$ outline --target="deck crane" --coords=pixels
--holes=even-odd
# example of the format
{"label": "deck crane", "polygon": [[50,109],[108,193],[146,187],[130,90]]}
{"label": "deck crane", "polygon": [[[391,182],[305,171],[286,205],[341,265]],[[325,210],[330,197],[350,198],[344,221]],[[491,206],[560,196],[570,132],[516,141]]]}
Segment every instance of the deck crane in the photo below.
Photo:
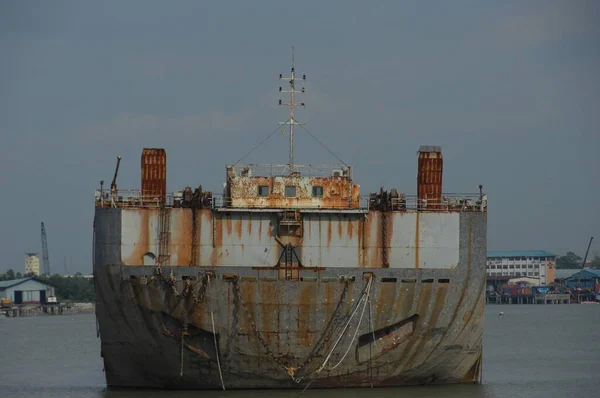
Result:
{"label": "deck crane", "polygon": [[119,167],[121,159],[121,155],[117,157],[117,162],[114,175],[112,180],[110,190],[111,188],[111,199],[113,207],[115,206],[115,202],[117,195],[117,186],[116,182],[118,174]]}

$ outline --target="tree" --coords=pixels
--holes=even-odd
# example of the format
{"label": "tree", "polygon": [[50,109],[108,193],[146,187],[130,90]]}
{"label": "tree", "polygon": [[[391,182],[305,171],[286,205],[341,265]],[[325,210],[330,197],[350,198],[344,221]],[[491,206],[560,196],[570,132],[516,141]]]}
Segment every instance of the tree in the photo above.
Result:
{"label": "tree", "polygon": [[19,272],[17,272],[15,277],[16,279],[20,279],[24,276]]}
{"label": "tree", "polygon": [[591,263],[591,267],[596,269],[600,269],[600,256],[596,254],[592,260]]}
{"label": "tree", "polygon": [[13,269],[9,269],[6,273],[7,280],[11,280],[15,279],[15,273]]}
{"label": "tree", "polygon": [[582,258],[574,253],[570,251],[565,254],[565,256],[561,256],[557,258],[556,263],[556,269],[577,269],[581,267]]}

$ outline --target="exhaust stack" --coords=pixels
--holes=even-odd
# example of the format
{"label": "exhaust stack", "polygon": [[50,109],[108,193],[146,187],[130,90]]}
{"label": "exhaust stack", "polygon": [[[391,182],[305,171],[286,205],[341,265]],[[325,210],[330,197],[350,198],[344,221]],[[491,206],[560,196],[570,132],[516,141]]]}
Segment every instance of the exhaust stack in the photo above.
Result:
{"label": "exhaust stack", "polygon": [[418,182],[418,201],[420,210],[432,210],[441,209],[442,193],[443,160],[440,146],[421,146],[418,153],[418,174],[417,178]]}
{"label": "exhaust stack", "polygon": [[166,200],[166,151],[161,148],[144,148],[141,157],[141,189],[143,197],[150,198],[150,199],[157,198],[163,202]]}

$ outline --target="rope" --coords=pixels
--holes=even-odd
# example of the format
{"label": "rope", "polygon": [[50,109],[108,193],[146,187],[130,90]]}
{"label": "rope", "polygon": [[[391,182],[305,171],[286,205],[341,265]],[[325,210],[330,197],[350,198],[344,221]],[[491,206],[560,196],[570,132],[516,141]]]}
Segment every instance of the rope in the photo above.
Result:
{"label": "rope", "polygon": [[181,347],[180,366],[180,377],[184,376],[183,375],[184,361],[183,362],[184,348],[184,333],[183,328],[180,333],[181,333]]}
{"label": "rope", "polygon": [[[364,292],[361,297],[356,307],[343,329],[330,352],[323,363],[316,371],[316,373],[320,373],[325,367],[333,353],[340,341],[344,336],[344,334],[354,316],[360,307],[361,301],[370,293],[370,289],[372,281],[372,277],[368,283],[365,294]],[[347,355],[358,332],[366,307],[367,302],[366,300],[355,332],[351,342],[343,356],[341,360],[334,366],[327,371],[335,369],[344,360]]]}
{"label": "rope", "polygon": [[300,124],[298,125],[304,130],[318,143],[326,150],[332,155],[339,161],[346,166],[349,166],[341,159],[331,150],[327,147],[320,141],[302,125]]}
{"label": "rope", "polygon": [[[365,301],[355,332],[349,345],[346,351],[343,356],[338,363],[329,369],[327,370],[330,371],[334,369],[341,364],[349,352],[355,340],[361,325],[365,310],[367,306],[372,281],[371,277],[367,286],[366,293],[363,297]],[[361,304],[359,303],[357,307]]]}
{"label": "rope", "polygon": [[[280,131],[281,127],[282,126],[279,126],[271,133],[259,143],[255,146],[249,151],[245,154],[237,161],[233,164],[236,165],[245,158],[253,152],[276,133]],[[288,119],[287,121],[282,124],[286,124],[290,119]]]}
{"label": "rope", "polygon": [[373,387],[373,379],[372,358],[372,345],[375,344],[375,337],[373,324],[372,317],[371,302],[370,298],[368,298],[369,310],[369,325],[372,331],[373,344],[369,344],[369,367],[370,383],[372,389]]}
{"label": "rope", "polygon": [[[214,313],[212,309],[212,300],[209,301],[211,315],[212,329],[213,333],[213,337],[215,348],[217,362],[220,379],[223,391],[224,390],[226,390],[225,387],[223,379],[221,367],[216,336],[214,318]],[[210,290],[210,280],[211,276],[207,273],[208,279],[207,278],[208,287]]]}

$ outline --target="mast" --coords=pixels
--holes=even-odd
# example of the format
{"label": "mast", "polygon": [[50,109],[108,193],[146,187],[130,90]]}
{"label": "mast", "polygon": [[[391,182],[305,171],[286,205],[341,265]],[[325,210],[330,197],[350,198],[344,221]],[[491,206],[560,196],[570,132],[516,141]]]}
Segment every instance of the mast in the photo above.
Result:
{"label": "mast", "polygon": [[[284,103],[280,98],[279,105],[284,105],[289,107],[289,119],[285,122],[280,122],[281,125],[289,125],[289,163],[290,173],[294,172],[294,125],[302,125],[305,123],[300,123],[295,120],[294,113],[294,108],[296,107],[305,106],[304,102],[299,103],[295,103],[295,94],[300,93],[305,93],[305,89],[303,86],[300,90],[296,90],[295,85],[296,75],[294,53],[294,46],[292,46],[292,64],[290,77],[285,77],[281,74],[279,75],[279,79],[289,81],[289,90],[284,90],[279,86],[279,93],[289,93],[289,103]],[[305,81],[307,76],[303,74],[301,80]]]}

